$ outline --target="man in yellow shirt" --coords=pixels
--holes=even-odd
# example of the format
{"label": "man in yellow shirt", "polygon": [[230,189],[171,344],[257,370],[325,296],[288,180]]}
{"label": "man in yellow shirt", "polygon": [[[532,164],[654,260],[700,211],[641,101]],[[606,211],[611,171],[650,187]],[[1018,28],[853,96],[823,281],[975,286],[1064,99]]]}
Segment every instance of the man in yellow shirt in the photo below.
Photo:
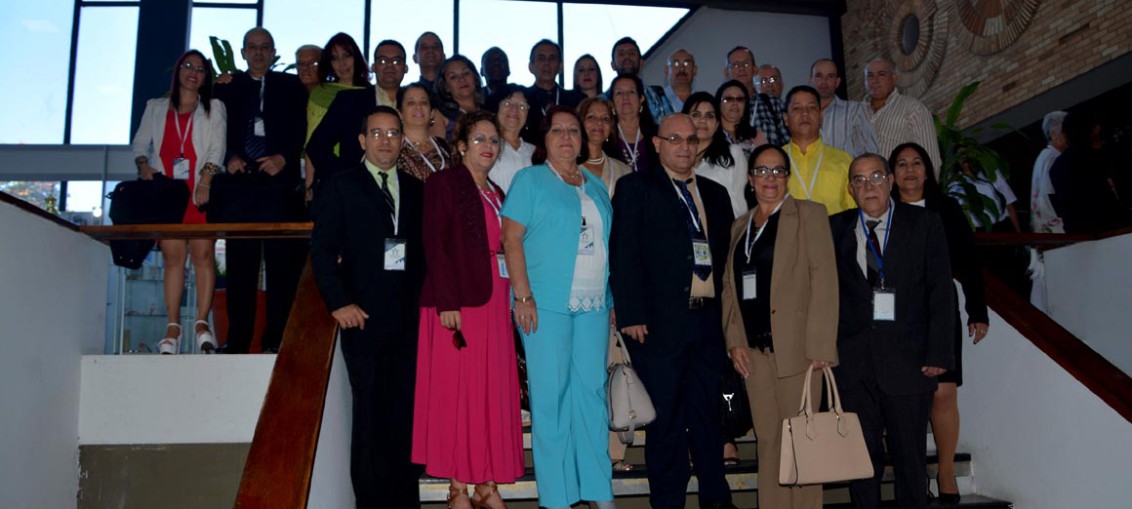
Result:
{"label": "man in yellow shirt", "polygon": [[793,197],[812,201],[825,205],[828,214],[832,215],[856,206],[848,190],[849,167],[853,158],[847,153],[834,147],[823,144],[820,134],[823,122],[819,92],[810,86],[803,85],[792,88],[786,96],[784,117],[791,141],[783,147],[790,159],[791,175],[788,181],[788,190]]}

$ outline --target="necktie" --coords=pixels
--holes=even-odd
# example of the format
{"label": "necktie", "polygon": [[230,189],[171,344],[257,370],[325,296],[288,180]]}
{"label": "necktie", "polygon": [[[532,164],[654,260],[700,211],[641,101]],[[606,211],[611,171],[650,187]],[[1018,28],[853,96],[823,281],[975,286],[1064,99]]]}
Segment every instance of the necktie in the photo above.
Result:
{"label": "necktie", "polygon": [[253,105],[251,113],[249,117],[245,132],[244,143],[244,154],[251,162],[266,155],[266,141],[264,136],[256,136],[255,131],[255,123],[257,118],[262,118],[262,112],[260,106],[260,90],[258,86],[249,97]]}
{"label": "necktie", "polygon": [[378,171],[378,174],[381,178],[381,189],[386,203],[390,210],[391,214],[395,214],[396,210],[395,201],[388,185],[388,173],[384,171]]}
{"label": "necktie", "polygon": [[[683,207],[687,213],[685,217],[686,224],[691,238],[693,242],[707,242],[706,234],[699,222],[699,213],[692,196],[688,188],[691,178],[687,181],[677,179],[673,179],[673,181],[681,193]],[[701,280],[706,281],[711,273],[711,266],[706,266],[694,265],[693,273]]]}
{"label": "necktie", "polygon": [[877,235],[875,231],[880,222],[879,220],[867,220],[866,225],[868,229],[868,241],[873,249],[866,248],[867,276],[871,285],[876,286],[879,279],[879,265],[877,261],[876,254],[881,252],[881,246]]}

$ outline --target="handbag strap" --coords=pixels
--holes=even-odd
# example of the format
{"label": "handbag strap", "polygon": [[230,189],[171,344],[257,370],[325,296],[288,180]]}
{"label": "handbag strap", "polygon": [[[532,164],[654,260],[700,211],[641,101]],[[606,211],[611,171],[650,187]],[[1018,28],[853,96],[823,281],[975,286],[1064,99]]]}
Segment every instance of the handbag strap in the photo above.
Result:
{"label": "handbag strap", "polygon": [[832,400],[831,407],[839,416],[843,413],[842,405],[838,389],[834,377],[832,369],[827,365],[823,370],[826,380],[829,396]]}
{"label": "handbag strap", "polygon": [[623,364],[631,366],[632,364],[629,352],[623,340],[623,336],[615,329],[617,328],[611,326],[611,333],[616,339],[616,343],[622,354]]}
{"label": "handbag strap", "polygon": [[806,415],[808,417],[813,414],[812,407],[812,403],[809,396],[811,389],[811,381],[813,369],[812,364],[807,368],[798,414]]}

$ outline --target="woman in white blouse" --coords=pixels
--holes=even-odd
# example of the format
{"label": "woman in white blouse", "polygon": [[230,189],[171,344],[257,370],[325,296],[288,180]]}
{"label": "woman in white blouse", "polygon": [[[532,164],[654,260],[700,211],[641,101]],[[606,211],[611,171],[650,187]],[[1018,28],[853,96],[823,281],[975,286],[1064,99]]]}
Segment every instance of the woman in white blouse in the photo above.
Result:
{"label": "woman in white blouse", "polygon": [[512,84],[505,84],[493,96],[486,107],[490,111],[497,111],[497,116],[503,140],[500,157],[489,173],[489,178],[507,193],[516,174],[522,169],[532,165],[532,156],[535,150],[535,146],[522,140],[520,135],[525,126],[530,107],[525,97],[523,87]]}
{"label": "woman in white blouse", "polygon": [[741,146],[737,144],[729,144],[720,126],[720,110],[715,98],[708,92],[695,92],[684,102],[683,113],[691,116],[699,141],[695,174],[713,180],[726,188],[730,197],[734,216],[738,217],[748,211],[744,194],[747,179],[746,174],[747,160]]}

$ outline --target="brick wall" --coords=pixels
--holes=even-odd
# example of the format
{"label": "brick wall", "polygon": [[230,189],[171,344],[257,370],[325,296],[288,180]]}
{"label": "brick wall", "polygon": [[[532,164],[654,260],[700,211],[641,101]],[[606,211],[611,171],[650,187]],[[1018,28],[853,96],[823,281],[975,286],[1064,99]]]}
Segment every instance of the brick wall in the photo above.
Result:
{"label": "brick wall", "polygon": [[[1039,0],[1038,9],[1029,25],[1017,40],[997,53],[983,56],[977,55],[963,47],[951,30],[946,31],[947,42],[943,60],[935,79],[920,98],[935,114],[942,114],[950,104],[956,92],[965,84],[978,80],[982,82],[979,91],[967,101],[960,125],[968,126],[1008,109],[1104,63],[1128,53],[1132,48],[1132,0]],[[886,52],[892,46],[885,41],[893,22],[890,18],[895,6],[908,2],[931,4],[933,0],[850,0],[841,21],[844,35],[847,85],[851,99],[864,99],[863,69],[869,60]],[[964,0],[934,0],[937,9],[947,9],[951,2]],[[950,14],[948,24],[958,23],[957,16]],[[1016,3],[1023,0],[1004,0],[1004,3]]]}

